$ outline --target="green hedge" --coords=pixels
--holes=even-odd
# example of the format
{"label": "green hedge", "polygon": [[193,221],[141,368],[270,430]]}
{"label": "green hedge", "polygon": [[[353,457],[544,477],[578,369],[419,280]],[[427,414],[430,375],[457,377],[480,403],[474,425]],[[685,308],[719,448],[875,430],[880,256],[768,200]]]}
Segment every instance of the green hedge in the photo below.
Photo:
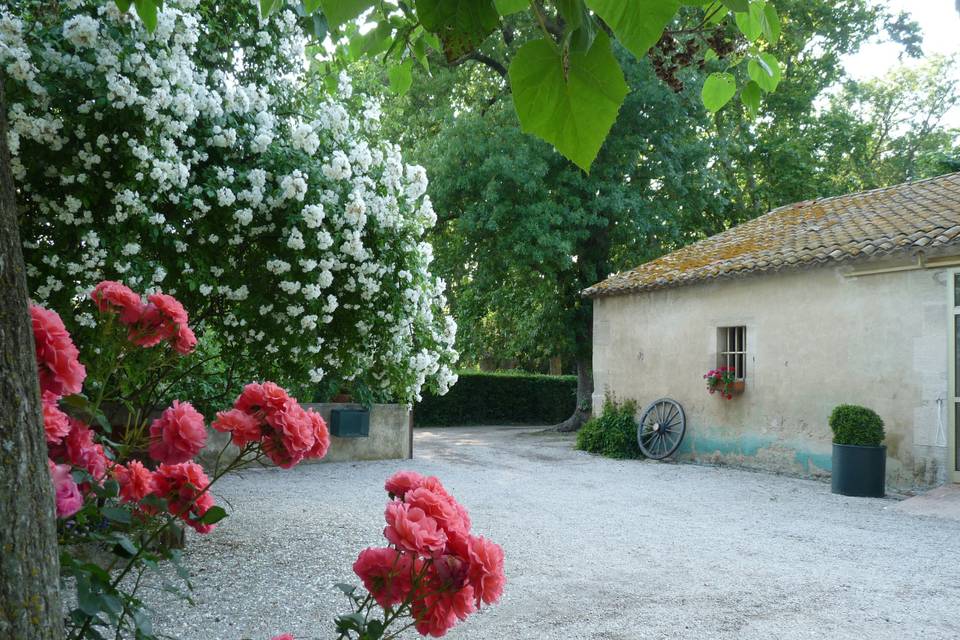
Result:
{"label": "green hedge", "polygon": [[572,415],[576,402],[576,376],[555,376],[507,372],[489,373],[461,372],[457,383],[443,396],[425,395],[422,401],[414,406],[414,420],[416,426],[448,426],[486,424],[556,424]]}

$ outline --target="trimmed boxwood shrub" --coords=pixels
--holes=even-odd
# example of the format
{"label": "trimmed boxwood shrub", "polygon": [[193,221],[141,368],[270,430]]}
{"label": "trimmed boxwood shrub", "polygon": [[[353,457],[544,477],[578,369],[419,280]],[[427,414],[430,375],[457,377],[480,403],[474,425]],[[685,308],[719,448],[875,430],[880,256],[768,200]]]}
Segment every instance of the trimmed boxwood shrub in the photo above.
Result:
{"label": "trimmed boxwood shrub", "polygon": [[885,438],[883,421],[877,413],[866,407],[845,404],[835,407],[829,419],[829,423],[834,435],[833,440],[834,444],[866,446],[879,446]]}
{"label": "trimmed boxwood shrub", "polygon": [[588,452],[600,454],[608,457],[636,459],[644,457],[637,443],[637,405],[632,399],[619,403],[609,397],[605,400],[602,414],[590,420],[582,426],[577,435],[577,448]]}
{"label": "trimmed boxwood shrub", "polygon": [[557,376],[512,372],[460,372],[458,382],[443,396],[427,394],[414,407],[415,426],[447,426],[489,424],[556,424],[572,415],[576,402],[576,376]]}

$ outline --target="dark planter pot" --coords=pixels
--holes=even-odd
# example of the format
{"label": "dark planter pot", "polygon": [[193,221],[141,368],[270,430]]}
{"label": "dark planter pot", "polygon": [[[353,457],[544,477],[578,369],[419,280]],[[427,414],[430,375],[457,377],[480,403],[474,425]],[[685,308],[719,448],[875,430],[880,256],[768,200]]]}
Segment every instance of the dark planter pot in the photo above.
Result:
{"label": "dark planter pot", "polygon": [[860,497],[883,497],[885,492],[886,446],[865,446],[833,444],[832,461],[832,492],[840,495]]}

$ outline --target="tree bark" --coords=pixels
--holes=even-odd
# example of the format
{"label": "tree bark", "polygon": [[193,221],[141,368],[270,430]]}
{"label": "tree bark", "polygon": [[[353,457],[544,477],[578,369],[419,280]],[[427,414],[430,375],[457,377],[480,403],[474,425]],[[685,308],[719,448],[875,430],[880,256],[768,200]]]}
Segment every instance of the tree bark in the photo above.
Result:
{"label": "tree bark", "polygon": [[58,584],[59,570],[54,497],[47,462],[47,450],[44,432],[24,264],[17,225],[16,196],[10,165],[3,78],[0,73],[0,458],[0,638],[12,640],[60,640],[63,636],[62,617]]}
{"label": "tree bark", "polygon": [[570,432],[578,430],[590,417],[591,413],[592,396],[594,389],[592,370],[592,355],[577,357],[576,365],[577,373],[577,403],[573,414],[555,427],[558,432]]}

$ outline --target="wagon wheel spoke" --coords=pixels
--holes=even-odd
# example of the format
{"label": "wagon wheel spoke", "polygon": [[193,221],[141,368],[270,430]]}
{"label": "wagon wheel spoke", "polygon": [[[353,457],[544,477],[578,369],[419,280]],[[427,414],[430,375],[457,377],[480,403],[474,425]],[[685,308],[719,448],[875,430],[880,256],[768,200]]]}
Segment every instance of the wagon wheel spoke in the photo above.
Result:
{"label": "wagon wheel spoke", "polygon": [[683,411],[679,404],[669,398],[663,398],[652,403],[646,408],[639,421],[637,438],[639,447],[648,458],[655,459],[664,459],[673,454],[679,447],[685,433],[685,419]]}

